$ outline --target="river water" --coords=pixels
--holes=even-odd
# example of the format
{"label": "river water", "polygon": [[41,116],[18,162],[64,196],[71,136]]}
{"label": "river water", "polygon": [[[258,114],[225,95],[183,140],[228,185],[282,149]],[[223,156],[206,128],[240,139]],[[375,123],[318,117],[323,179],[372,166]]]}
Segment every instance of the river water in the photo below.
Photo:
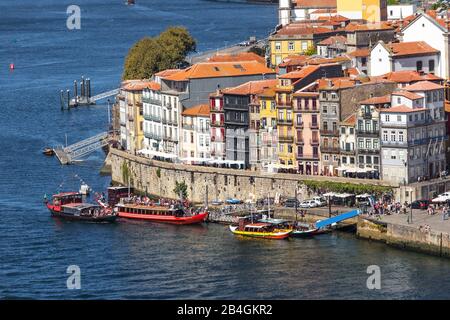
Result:
{"label": "river water", "polygon": [[[264,36],[276,25],[277,11],[275,6],[199,0],[138,0],[135,7],[126,7],[121,0],[76,0],[81,9],[81,30],[69,31],[66,27],[66,9],[74,1],[58,0],[16,0],[0,1],[0,298],[81,298],[226,299],[239,298],[273,299],[366,298],[394,299],[405,298],[450,298],[450,261],[390,248],[381,244],[358,240],[352,235],[342,233],[325,235],[309,240],[263,241],[237,239],[222,225],[189,226],[185,227],[126,221],[111,225],[69,223],[52,219],[42,203],[43,196],[57,191],[79,188],[79,176],[96,190],[105,190],[111,178],[98,175],[105,154],[99,151],[78,165],[61,167],[56,159],[41,155],[42,147],[64,144],[66,134],[69,144],[106,130],[107,108],[101,105],[63,112],[59,111],[59,89],[71,88],[72,81],[84,75],[91,78],[94,94],[115,88],[119,84],[123,60],[129,47],[144,35],[155,35],[170,25],[185,25],[198,40],[199,52],[246,40],[249,35]],[[81,290],[68,290],[66,285],[68,265],[78,265],[81,270]],[[367,268],[370,264],[381,267],[381,290],[367,290]],[[11,62],[17,67],[13,72],[8,69]]]}

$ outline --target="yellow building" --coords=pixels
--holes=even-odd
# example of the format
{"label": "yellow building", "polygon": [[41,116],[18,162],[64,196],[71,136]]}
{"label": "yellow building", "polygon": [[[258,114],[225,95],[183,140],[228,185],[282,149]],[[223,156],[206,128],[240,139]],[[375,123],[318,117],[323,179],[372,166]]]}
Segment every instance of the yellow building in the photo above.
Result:
{"label": "yellow building", "polygon": [[292,23],[285,26],[269,37],[270,53],[270,61],[272,66],[276,66],[281,63],[285,57],[302,54],[310,52],[312,53],[316,48],[317,43],[329,37],[337,34],[337,31],[323,27],[310,25],[306,25],[303,23]]}
{"label": "yellow building", "polygon": [[293,86],[284,79],[279,79],[280,82],[276,89],[277,128],[278,138],[278,157],[279,167],[283,169],[295,169],[294,135],[292,101],[292,97]]}
{"label": "yellow building", "polygon": [[124,118],[126,142],[126,149],[131,152],[134,153],[143,148],[144,135],[143,124],[144,120],[143,113],[142,92],[150,83],[149,81],[131,80],[132,81],[127,81],[123,87],[123,91],[125,94],[125,111]]}
{"label": "yellow building", "polygon": [[337,10],[338,14],[348,18],[358,20],[358,19],[365,20],[369,22],[378,22],[387,20],[387,0],[337,0]]}
{"label": "yellow building", "polygon": [[276,164],[278,161],[278,145],[277,122],[276,93],[274,88],[268,88],[258,95],[260,103],[260,112],[261,126],[260,130],[261,150],[261,163],[264,165]]}

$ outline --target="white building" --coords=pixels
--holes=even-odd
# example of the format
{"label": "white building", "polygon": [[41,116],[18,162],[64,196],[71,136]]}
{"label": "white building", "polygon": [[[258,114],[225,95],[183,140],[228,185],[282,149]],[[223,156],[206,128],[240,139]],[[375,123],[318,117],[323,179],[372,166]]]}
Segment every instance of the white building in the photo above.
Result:
{"label": "white building", "polygon": [[402,91],[392,93],[391,108],[380,110],[381,138],[382,178],[388,181],[403,184],[411,183],[426,179],[430,179],[438,177],[441,171],[445,169],[445,148],[446,132],[444,112],[444,87],[427,81],[422,81],[407,87]]}
{"label": "white building", "polygon": [[291,0],[279,0],[279,24],[285,26],[291,22],[305,20],[313,20],[320,16],[322,17],[327,16],[333,16],[337,15],[336,4],[336,0]]}
{"label": "white building", "polygon": [[374,46],[370,52],[369,65],[369,72],[370,76],[378,76],[392,72],[403,71],[415,71],[440,75],[440,52],[423,41],[412,42],[392,43],[385,44],[383,41],[379,41],[377,45]]}
{"label": "white building", "polygon": [[387,8],[387,12],[388,20],[400,20],[412,15],[416,12],[417,8],[416,4],[400,4],[396,5],[388,5]]}
{"label": "white building", "polygon": [[144,144],[147,149],[160,152],[162,149],[162,136],[163,128],[161,114],[162,116],[162,111],[161,94],[160,90],[161,88],[160,84],[155,82],[151,82],[147,87],[143,89],[142,99],[143,105],[144,127]]}
{"label": "white building", "polygon": [[357,165],[356,158],[356,135],[355,131],[356,117],[356,113],[348,117],[341,122],[340,125],[339,146],[340,144],[340,166],[338,170],[348,172],[346,173],[356,172]]}
{"label": "white building", "polygon": [[211,146],[210,133],[210,109],[209,105],[199,105],[186,109],[182,114],[182,139],[180,160],[189,163],[205,161],[211,159],[210,144]]}
{"label": "white building", "polygon": [[419,13],[416,18],[409,23],[406,27],[402,29],[403,37],[403,41],[407,42],[418,41],[426,41],[431,47],[440,51],[441,57],[441,62],[438,68],[439,72],[436,71],[436,74],[446,79],[450,78],[449,65],[449,59],[450,45],[449,36],[447,28],[442,26],[440,23],[430,16],[424,13]]}

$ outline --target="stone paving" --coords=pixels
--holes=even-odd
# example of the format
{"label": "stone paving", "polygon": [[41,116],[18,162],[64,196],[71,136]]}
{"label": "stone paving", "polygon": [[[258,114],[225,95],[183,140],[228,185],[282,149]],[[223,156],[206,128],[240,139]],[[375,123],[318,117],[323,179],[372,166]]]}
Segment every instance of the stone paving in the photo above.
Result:
{"label": "stone paving", "polygon": [[438,209],[434,215],[428,215],[426,210],[412,209],[412,223],[408,223],[408,218],[410,215],[410,211],[408,208],[407,214],[400,214],[386,215],[381,217],[381,221],[396,224],[413,227],[419,228],[421,226],[429,225],[432,231],[436,231],[448,233],[450,234],[450,219],[444,220],[443,219],[442,211]]}

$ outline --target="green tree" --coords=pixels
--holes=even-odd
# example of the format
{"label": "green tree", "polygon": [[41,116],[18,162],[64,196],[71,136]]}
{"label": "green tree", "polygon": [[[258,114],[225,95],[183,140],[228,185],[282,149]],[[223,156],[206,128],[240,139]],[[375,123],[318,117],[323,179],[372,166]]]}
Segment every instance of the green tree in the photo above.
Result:
{"label": "green tree", "polygon": [[162,70],[176,67],[183,62],[185,58],[190,52],[194,52],[196,48],[196,41],[189,33],[187,29],[183,27],[170,27],[159,35],[155,37],[145,37],[134,44],[128,52],[124,65],[123,80],[134,79],[140,79],[149,78],[154,74]]}
{"label": "green tree", "polygon": [[175,183],[176,185],[173,191],[177,195],[181,195],[182,199],[187,199],[188,195],[188,193],[187,189],[188,189],[187,185],[184,181],[180,182],[176,181]]}
{"label": "green tree", "polygon": [[317,54],[317,51],[315,47],[313,46],[309,46],[311,47],[307,47],[309,48],[305,51],[304,52],[305,55],[310,56]]}

